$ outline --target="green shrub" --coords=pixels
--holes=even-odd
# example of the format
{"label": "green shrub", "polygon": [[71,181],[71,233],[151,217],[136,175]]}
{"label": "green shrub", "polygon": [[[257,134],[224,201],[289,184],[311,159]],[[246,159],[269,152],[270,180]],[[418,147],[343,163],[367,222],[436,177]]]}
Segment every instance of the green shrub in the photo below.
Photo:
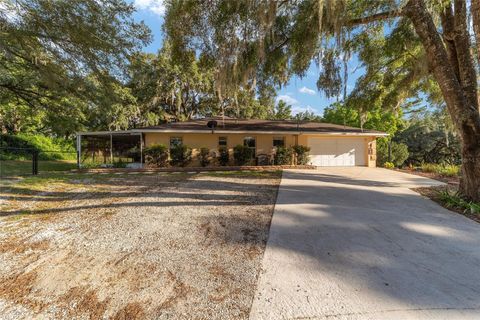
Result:
{"label": "green shrub", "polygon": [[242,145],[238,145],[234,147],[234,154],[233,154],[236,166],[237,165],[245,165],[251,162],[251,161],[253,157],[253,150],[246,146]]}
{"label": "green shrub", "polygon": [[169,152],[168,147],[162,144],[155,144],[157,145],[152,145],[148,147],[144,150],[145,161],[147,165],[157,167],[166,167],[168,164]]}
{"label": "green shrub", "polygon": [[445,176],[449,176],[451,177],[459,175],[460,170],[460,166],[454,165],[444,165],[439,168],[439,172],[438,173]]}
{"label": "green shrub", "polygon": [[171,158],[170,163],[174,166],[179,166],[183,167],[189,164],[191,160],[192,151],[189,147],[183,144],[182,144],[174,146],[170,150],[170,156]]}
{"label": "green shrub", "polygon": [[390,161],[389,161],[388,156],[388,146],[389,142],[387,138],[377,139],[377,165],[382,166],[388,161],[393,163],[396,167],[401,167],[409,156],[409,153],[407,145],[403,143],[399,143],[392,141],[391,143],[390,141],[391,153]]}
{"label": "green shrub", "polygon": [[[12,135],[0,134],[0,148],[7,148],[30,149],[39,152],[39,160],[72,160],[76,159],[76,151],[73,140],[68,140],[60,138],[54,138],[41,135],[22,134]],[[19,150],[1,150],[0,159],[7,160],[14,160],[31,159],[31,151],[25,152]]]}
{"label": "green shrub", "polygon": [[463,210],[464,212],[468,212],[474,214],[480,214],[480,204],[470,201],[463,199],[461,195],[457,192],[452,194],[447,190],[439,192],[440,199],[444,205],[448,208],[455,208]]}
{"label": "green shrub", "polygon": [[219,154],[218,161],[221,166],[225,166],[228,165],[229,161],[229,152],[227,148],[223,148],[219,149]]}
{"label": "green shrub", "polygon": [[422,163],[421,166],[421,170],[424,172],[433,173],[437,171],[439,166],[438,164],[426,163]]}
{"label": "green shrub", "polygon": [[455,176],[459,175],[460,171],[460,166],[454,165],[444,165],[428,163],[422,163],[421,165],[421,169],[423,172],[436,173],[440,175],[447,176]]}
{"label": "green shrub", "polygon": [[297,159],[297,164],[300,165],[304,165],[308,164],[309,160],[309,157],[310,147],[305,146],[301,145],[297,145],[292,147]]}
{"label": "green shrub", "polygon": [[121,157],[118,161],[113,163],[113,168],[126,168],[127,164],[127,162],[122,161]]}
{"label": "green shrub", "polygon": [[292,158],[293,152],[292,148],[282,147],[277,147],[276,152],[274,158],[274,164],[277,165],[290,165],[292,161]]}
{"label": "green shrub", "polygon": [[395,166],[392,162],[385,162],[384,165],[384,167],[388,169],[392,169],[396,167]]}
{"label": "green shrub", "polygon": [[201,148],[200,149],[199,158],[201,166],[204,167],[208,166],[211,162],[212,158],[209,148],[203,147]]}

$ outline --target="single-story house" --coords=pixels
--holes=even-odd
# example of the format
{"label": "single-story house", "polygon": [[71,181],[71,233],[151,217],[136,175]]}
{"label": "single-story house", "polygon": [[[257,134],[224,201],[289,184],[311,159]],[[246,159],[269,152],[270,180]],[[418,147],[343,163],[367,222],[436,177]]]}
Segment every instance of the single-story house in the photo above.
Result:
{"label": "single-story house", "polygon": [[256,155],[263,154],[270,154],[279,146],[287,146],[302,145],[310,147],[310,164],[318,166],[361,166],[374,167],[376,162],[376,138],[387,136],[384,132],[326,123],[290,120],[249,120],[217,117],[212,118],[196,119],[185,122],[174,122],[153,126],[123,131],[99,132],[82,132],[77,134],[77,149],[82,155],[82,137],[89,136],[102,136],[110,138],[110,152],[114,148],[113,137],[122,136],[138,139],[141,149],[154,144],[163,144],[169,147],[180,143],[186,145],[193,149],[194,156],[202,146],[214,150],[227,147],[231,153],[234,146],[241,144],[252,148]]}

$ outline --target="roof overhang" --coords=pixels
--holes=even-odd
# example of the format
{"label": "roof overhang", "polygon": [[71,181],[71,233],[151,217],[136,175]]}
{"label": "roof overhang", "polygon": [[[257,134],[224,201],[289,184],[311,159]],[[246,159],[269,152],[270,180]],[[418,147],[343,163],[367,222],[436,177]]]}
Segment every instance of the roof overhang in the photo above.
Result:
{"label": "roof overhang", "polygon": [[124,130],[122,131],[103,131],[83,132],[77,132],[76,135],[78,136],[93,135],[91,136],[96,135],[100,136],[103,135],[138,135],[142,133],[134,130]]}
{"label": "roof overhang", "polygon": [[80,132],[77,133],[77,136],[92,135],[137,135],[145,133],[198,133],[209,134],[213,133],[222,134],[276,134],[283,135],[287,134],[296,135],[310,135],[333,136],[364,136],[385,137],[390,135],[382,132],[351,132],[335,131],[329,132],[307,131],[276,131],[242,130],[196,130],[174,129],[131,129],[133,130],[113,131]]}

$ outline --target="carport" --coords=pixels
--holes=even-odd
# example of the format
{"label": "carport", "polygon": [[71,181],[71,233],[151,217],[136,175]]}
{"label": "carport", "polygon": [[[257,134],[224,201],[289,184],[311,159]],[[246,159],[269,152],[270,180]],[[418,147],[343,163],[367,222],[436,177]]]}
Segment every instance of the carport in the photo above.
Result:
{"label": "carport", "polygon": [[111,167],[120,164],[132,167],[138,168],[143,166],[143,147],[144,145],[142,133],[133,131],[103,131],[99,132],[81,132],[77,133],[77,164],[78,168],[95,165],[107,167]]}

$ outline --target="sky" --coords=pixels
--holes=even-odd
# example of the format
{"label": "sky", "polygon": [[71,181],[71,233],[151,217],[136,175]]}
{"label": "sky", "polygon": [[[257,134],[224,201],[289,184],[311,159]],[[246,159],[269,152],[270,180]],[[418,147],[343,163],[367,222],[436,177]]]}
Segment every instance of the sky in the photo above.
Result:
{"label": "sky", "polygon": [[[295,114],[299,112],[308,111],[322,116],[324,108],[337,100],[335,98],[329,99],[321,92],[317,91],[316,84],[319,72],[317,65],[313,64],[303,78],[297,77],[292,77],[287,85],[280,89],[277,93],[277,102],[283,100],[292,106],[292,113]],[[153,40],[143,51],[155,53],[161,48],[163,36],[162,27],[165,10],[162,0],[132,0],[137,10],[133,17],[138,21],[142,21],[152,30]],[[358,68],[359,64],[357,58],[353,57],[348,64],[348,68],[349,72],[347,86],[347,92],[353,89],[356,79],[363,73],[362,68]]]}

